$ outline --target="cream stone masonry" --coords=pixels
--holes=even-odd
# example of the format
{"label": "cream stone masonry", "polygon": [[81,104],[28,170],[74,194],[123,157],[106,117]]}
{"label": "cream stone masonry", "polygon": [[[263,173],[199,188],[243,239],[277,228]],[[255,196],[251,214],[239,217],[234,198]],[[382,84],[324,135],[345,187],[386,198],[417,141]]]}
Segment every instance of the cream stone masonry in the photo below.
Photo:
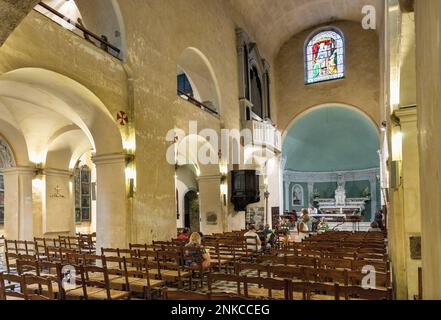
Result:
{"label": "cream stone masonry", "polygon": [[25,17],[28,13],[40,0],[0,0],[0,19],[1,23],[0,28],[0,48],[8,37]]}
{"label": "cream stone masonry", "polygon": [[[276,86],[279,126],[280,130],[287,130],[292,121],[311,107],[333,103],[350,105],[365,113],[369,118],[379,126],[381,122],[381,115],[379,103],[380,93],[379,41],[377,33],[372,30],[364,30],[359,23],[344,21],[338,21],[331,24],[324,24],[300,33],[291,38],[281,49],[276,61]],[[346,72],[344,79],[305,85],[304,72],[304,43],[318,27],[331,26],[339,28],[345,36],[346,50],[346,64],[345,68]]]}
{"label": "cream stone masonry", "polygon": [[418,122],[418,127],[420,162],[421,204],[422,212],[421,216],[422,226],[422,262],[424,299],[441,299],[441,215],[441,185],[440,181],[441,173],[441,145],[440,141],[441,133],[441,114],[439,110],[441,102],[441,84],[440,80],[441,68],[440,54],[441,50],[441,1],[423,0],[417,0],[415,4],[416,38],[417,82],[417,103],[419,111]]}
{"label": "cream stone masonry", "polygon": [[13,239],[33,240],[34,234],[33,226],[32,203],[32,181],[35,177],[35,169],[31,167],[15,167],[4,169],[3,171],[5,187],[5,224],[4,229],[5,237]]}
{"label": "cream stone masonry", "polygon": [[92,159],[96,166],[97,178],[97,223],[96,227],[97,233],[97,248],[127,248],[130,241],[130,226],[128,222],[127,199],[125,177],[126,156],[121,154],[111,154],[107,155],[94,156]]}

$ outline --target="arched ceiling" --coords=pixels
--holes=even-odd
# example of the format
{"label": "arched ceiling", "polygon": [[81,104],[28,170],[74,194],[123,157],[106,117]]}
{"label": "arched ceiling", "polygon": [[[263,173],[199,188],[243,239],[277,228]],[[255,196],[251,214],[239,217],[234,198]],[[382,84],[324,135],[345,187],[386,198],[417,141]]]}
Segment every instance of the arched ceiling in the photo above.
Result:
{"label": "arched ceiling", "polygon": [[258,37],[259,45],[265,53],[274,56],[278,52],[282,45],[292,37],[300,32],[321,24],[338,20],[347,20],[361,23],[363,17],[362,8],[366,5],[375,5],[377,12],[377,31],[379,27],[383,14],[383,9],[384,1],[378,0],[270,0],[228,0],[234,9],[240,13],[248,27],[252,28],[254,34]]}
{"label": "arched ceiling", "polygon": [[378,131],[371,121],[360,112],[345,107],[331,106],[313,110],[297,120],[289,130],[283,144],[283,156],[286,160],[285,170],[304,172],[326,172],[358,170],[376,168],[380,165],[378,153],[380,146]]}

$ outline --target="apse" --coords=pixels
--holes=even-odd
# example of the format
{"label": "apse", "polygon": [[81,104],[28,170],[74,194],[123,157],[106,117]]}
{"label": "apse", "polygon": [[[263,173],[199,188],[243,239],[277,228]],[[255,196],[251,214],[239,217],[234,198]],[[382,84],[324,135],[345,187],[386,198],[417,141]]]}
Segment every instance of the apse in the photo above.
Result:
{"label": "apse", "polygon": [[[379,132],[370,118],[354,108],[345,106],[332,105],[323,107],[314,108],[297,118],[286,133],[283,146],[285,203],[285,211],[317,207],[325,212],[339,214],[361,212],[366,222],[372,220],[381,206],[381,198],[379,181],[380,177],[380,161],[378,153],[380,147]],[[344,191],[343,198],[340,204],[335,203],[338,195],[338,190]]]}

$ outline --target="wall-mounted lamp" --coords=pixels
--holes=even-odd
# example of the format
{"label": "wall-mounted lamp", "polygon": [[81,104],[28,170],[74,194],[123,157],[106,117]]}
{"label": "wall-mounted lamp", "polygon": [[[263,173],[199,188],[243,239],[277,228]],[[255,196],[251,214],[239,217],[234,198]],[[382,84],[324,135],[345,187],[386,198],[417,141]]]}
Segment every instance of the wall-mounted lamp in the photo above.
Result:
{"label": "wall-mounted lamp", "polygon": [[402,159],[402,145],[403,135],[400,129],[401,128],[397,128],[397,132],[396,130],[392,135],[392,160],[395,161],[401,161]]}
{"label": "wall-mounted lamp", "polygon": [[130,154],[126,155],[126,162],[125,175],[128,186],[128,197],[133,199],[134,195],[136,186],[136,174],[135,161],[135,157],[133,154]]}
{"label": "wall-mounted lamp", "polygon": [[222,181],[220,187],[220,189],[223,201],[223,205],[226,206],[227,204],[228,185],[227,185],[226,181]]}

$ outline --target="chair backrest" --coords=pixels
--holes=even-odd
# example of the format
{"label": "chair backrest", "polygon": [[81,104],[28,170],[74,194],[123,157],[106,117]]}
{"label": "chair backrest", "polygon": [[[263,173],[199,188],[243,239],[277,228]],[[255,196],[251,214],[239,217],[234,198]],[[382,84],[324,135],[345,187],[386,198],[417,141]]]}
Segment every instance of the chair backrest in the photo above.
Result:
{"label": "chair backrest", "polygon": [[[306,292],[307,300],[322,300],[324,296],[327,300],[331,299],[336,300],[340,300],[340,287],[338,283],[330,284],[325,283],[311,282],[313,283],[308,283],[306,286]],[[318,296],[320,298],[314,298],[314,296]]]}
{"label": "chair backrest", "polygon": [[[109,275],[106,267],[101,267],[89,265],[83,265],[84,274],[83,289],[86,287],[96,287],[104,289],[106,291],[107,299],[111,301],[110,286]],[[85,297],[86,301],[88,299],[87,290],[86,288],[86,293]]]}
{"label": "chair backrest", "polygon": [[52,280],[49,278],[45,278],[33,275],[26,275],[24,276],[26,287],[27,288],[33,285],[38,285],[38,289],[33,290],[33,293],[27,292],[27,299],[32,300],[53,300],[54,298],[52,283]]}
{"label": "chair backrest", "polygon": [[285,256],[285,263],[286,265],[299,266],[311,267],[316,268],[317,266],[317,259],[314,257],[291,256]]}
{"label": "chair backrest", "polygon": [[163,288],[162,293],[163,299],[166,300],[188,300],[205,301],[210,299],[209,295],[201,293],[190,291],[175,290],[171,290],[167,288]]}
{"label": "chair backrest", "polygon": [[17,266],[17,273],[20,275],[26,274],[33,273],[36,275],[39,275],[39,268],[37,260],[26,260],[25,258],[23,261],[21,255],[17,261],[16,260]]}
{"label": "chair backrest", "polygon": [[[310,268],[291,266],[287,266],[283,265],[281,266],[277,265],[275,266],[271,266],[270,268],[270,272],[272,275],[272,277],[288,279],[296,279],[303,280],[305,277],[305,269],[310,269]],[[311,270],[315,270],[313,269],[311,268]]]}
{"label": "chair backrest", "polygon": [[244,277],[243,277],[236,275],[217,273],[208,273],[207,278],[208,286],[208,290],[210,294],[213,294],[214,286],[215,282],[227,282],[234,283],[236,284],[237,294],[241,296],[241,283],[243,283]]}
{"label": "chair backrest", "polygon": [[365,289],[359,286],[346,286],[340,288],[340,294],[344,296],[346,300],[353,300],[351,299],[360,300],[392,300],[392,289],[383,290],[373,289]]}
{"label": "chair backrest", "polygon": [[263,275],[267,277],[270,277],[270,269],[269,265],[265,265],[252,263],[236,263],[235,266],[235,271],[237,275],[240,275],[242,271],[250,271],[254,272],[259,276]]}
{"label": "chair backrest", "polygon": [[352,262],[354,261],[347,259],[328,259],[324,258],[326,259],[321,259],[319,260],[319,264],[320,268],[325,269],[334,269],[351,270],[352,268]]}
{"label": "chair backrest", "polygon": [[[26,285],[24,277],[16,275],[0,273],[0,300],[7,300],[8,297],[17,298],[25,300],[26,298]],[[20,291],[16,291],[15,288],[16,284],[20,287]]]}

